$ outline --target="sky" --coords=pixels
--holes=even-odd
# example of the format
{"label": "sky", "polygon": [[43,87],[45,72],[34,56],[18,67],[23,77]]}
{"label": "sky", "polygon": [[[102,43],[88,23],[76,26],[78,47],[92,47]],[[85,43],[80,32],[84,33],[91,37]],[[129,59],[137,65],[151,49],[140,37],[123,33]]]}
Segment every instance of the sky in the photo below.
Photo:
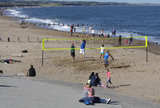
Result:
{"label": "sky", "polygon": [[[106,2],[123,2],[136,3],[160,3],[160,0],[55,0],[57,1],[93,1]],[[54,1],[54,0],[53,0],[53,1]]]}

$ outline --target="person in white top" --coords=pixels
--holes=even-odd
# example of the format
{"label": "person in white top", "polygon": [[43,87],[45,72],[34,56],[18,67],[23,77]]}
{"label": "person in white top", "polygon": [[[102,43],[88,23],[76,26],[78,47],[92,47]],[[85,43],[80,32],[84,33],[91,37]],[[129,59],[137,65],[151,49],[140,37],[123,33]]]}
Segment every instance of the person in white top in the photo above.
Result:
{"label": "person in white top", "polygon": [[92,32],[92,36],[95,36],[95,31],[92,27],[91,34]]}
{"label": "person in white top", "polygon": [[105,47],[104,49],[104,44],[101,44],[103,45],[99,48],[101,49],[100,54],[100,60],[102,56],[104,59],[104,53]]}
{"label": "person in white top", "polygon": [[92,34],[92,27],[90,25],[89,30],[89,34]]}

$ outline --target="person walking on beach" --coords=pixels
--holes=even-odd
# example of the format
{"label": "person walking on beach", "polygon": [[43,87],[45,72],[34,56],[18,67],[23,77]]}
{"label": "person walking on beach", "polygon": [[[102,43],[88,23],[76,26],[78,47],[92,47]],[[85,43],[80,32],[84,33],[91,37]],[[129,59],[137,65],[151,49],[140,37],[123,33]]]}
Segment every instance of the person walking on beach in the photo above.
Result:
{"label": "person walking on beach", "polygon": [[75,60],[75,47],[74,43],[72,43],[71,48],[71,55],[74,62]]}
{"label": "person walking on beach", "polygon": [[118,40],[119,44],[119,46],[121,46],[122,40],[122,36],[120,35]]}
{"label": "person walking on beach", "polygon": [[104,29],[102,29],[101,32],[100,37],[104,37]]}
{"label": "person walking on beach", "polygon": [[95,31],[92,27],[91,33],[94,38],[95,35]]}
{"label": "person walking on beach", "polygon": [[110,34],[107,34],[107,38],[110,38]]}
{"label": "person walking on beach", "polygon": [[111,55],[112,60],[114,60],[114,59],[110,52],[108,51],[110,50],[106,51],[105,55],[104,56],[104,65],[106,69],[109,65],[109,61],[108,60]]}
{"label": "person walking on beach", "polygon": [[70,30],[71,35],[72,37],[74,25],[71,25]]}
{"label": "person walking on beach", "polygon": [[111,73],[108,67],[106,74],[106,87],[110,88],[111,87],[112,87],[111,77]]}
{"label": "person walking on beach", "polygon": [[80,48],[80,54],[82,54],[85,58],[85,50],[86,44],[86,40],[82,40],[82,42]]}
{"label": "person walking on beach", "polygon": [[82,28],[82,31],[85,35],[86,31],[86,27],[84,25]]}
{"label": "person walking on beach", "polygon": [[31,77],[35,77],[36,75],[36,71],[34,67],[32,66],[34,65],[31,65],[29,70],[28,71],[27,76]]}
{"label": "person walking on beach", "polygon": [[93,27],[89,26],[89,34],[92,34],[92,28]]}
{"label": "person walking on beach", "polygon": [[131,34],[131,37],[129,39],[129,45],[132,45],[133,40],[133,36]]}
{"label": "person walking on beach", "polygon": [[10,42],[10,37],[8,37],[8,42]]}
{"label": "person walking on beach", "polygon": [[100,54],[100,60],[102,56],[104,59],[104,53],[105,47],[104,49],[104,44],[101,44],[103,45],[99,48],[101,49]]}
{"label": "person walking on beach", "polygon": [[73,31],[74,29],[74,33],[76,33],[76,27],[74,25]]}
{"label": "person walking on beach", "polygon": [[116,36],[116,29],[113,28],[112,32],[112,36]]}
{"label": "person walking on beach", "polygon": [[84,88],[84,92],[83,92],[85,97],[84,97],[78,101],[81,102],[82,102],[87,105],[94,105],[96,103],[101,103],[108,104],[112,101],[111,100],[110,98],[105,98],[103,99],[99,97],[95,96],[95,91],[93,87],[92,89],[92,86],[87,83],[85,87]]}

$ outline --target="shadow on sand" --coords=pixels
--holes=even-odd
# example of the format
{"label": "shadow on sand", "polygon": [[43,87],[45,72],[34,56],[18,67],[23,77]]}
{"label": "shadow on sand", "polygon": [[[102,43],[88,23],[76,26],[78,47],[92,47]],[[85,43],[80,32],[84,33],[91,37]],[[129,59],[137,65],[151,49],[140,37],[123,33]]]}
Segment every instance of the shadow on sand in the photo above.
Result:
{"label": "shadow on sand", "polygon": [[116,101],[112,101],[108,104],[113,105],[120,105],[120,102]]}
{"label": "shadow on sand", "polygon": [[120,85],[114,85],[111,87],[107,87],[113,89],[115,88],[119,88],[122,87],[131,86],[131,84],[122,84]]}
{"label": "shadow on sand", "polygon": [[5,85],[0,85],[0,89],[2,87],[15,87],[17,86]]}

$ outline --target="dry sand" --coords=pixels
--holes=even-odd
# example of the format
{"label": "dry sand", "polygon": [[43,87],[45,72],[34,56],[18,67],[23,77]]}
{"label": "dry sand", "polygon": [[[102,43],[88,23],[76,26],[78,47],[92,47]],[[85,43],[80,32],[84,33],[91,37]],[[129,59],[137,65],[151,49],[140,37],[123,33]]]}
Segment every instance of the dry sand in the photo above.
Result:
{"label": "dry sand", "polygon": [[[38,73],[37,78],[42,78],[60,80],[78,83],[85,83],[87,80],[90,73],[94,71],[100,74],[100,78],[101,78],[104,84],[105,80],[105,70],[103,65],[103,61],[99,59],[99,50],[86,50],[86,58],[82,60],[81,54],[80,56],[78,49],[76,52],[76,61],[72,63],[72,59],[70,56],[70,50],[60,51],[46,51],[44,57],[44,66],[41,66],[41,59],[42,53],[41,48],[41,44],[40,42],[42,38],[71,38],[68,33],[42,29],[30,25],[26,28],[22,28],[17,21],[10,19],[12,18],[4,17],[0,17],[0,36],[2,40],[0,43],[0,59],[5,59],[10,58],[23,61],[21,63],[17,63],[9,64],[0,63],[0,70],[3,70],[5,74],[13,75],[19,73],[26,73],[32,63],[36,69]],[[146,63],[145,52],[144,48],[140,49],[124,49],[110,50],[116,61],[110,61],[112,66],[127,65],[131,66],[127,68],[111,68],[112,76],[112,81],[115,87],[116,86],[113,90],[117,91],[117,93],[149,99],[156,102],[160,102],[160,85],[159,87],[160,79],[160,60],[159,51],[159,47],[155,46],[151,46],[149,54],[149,61],[150,62]],[[67,48],[70,47],[72,41],[56,41],[46,43],[46,47],[63,47]],[[100,47],[102,41],[96,42],[98,41],[87,41],[87,47]],[[79,48],[81,42],[77,41],[75,43],[77,48]],[[20,52],[25,49],[26,49],[30,52],[26,53],[22,53]],[[7,42],[7,37],[11,37],[11,42]],[[105,46],[110,46],[112,45],[105,44]],[[107,93],[107,87],[106,90]]]}

